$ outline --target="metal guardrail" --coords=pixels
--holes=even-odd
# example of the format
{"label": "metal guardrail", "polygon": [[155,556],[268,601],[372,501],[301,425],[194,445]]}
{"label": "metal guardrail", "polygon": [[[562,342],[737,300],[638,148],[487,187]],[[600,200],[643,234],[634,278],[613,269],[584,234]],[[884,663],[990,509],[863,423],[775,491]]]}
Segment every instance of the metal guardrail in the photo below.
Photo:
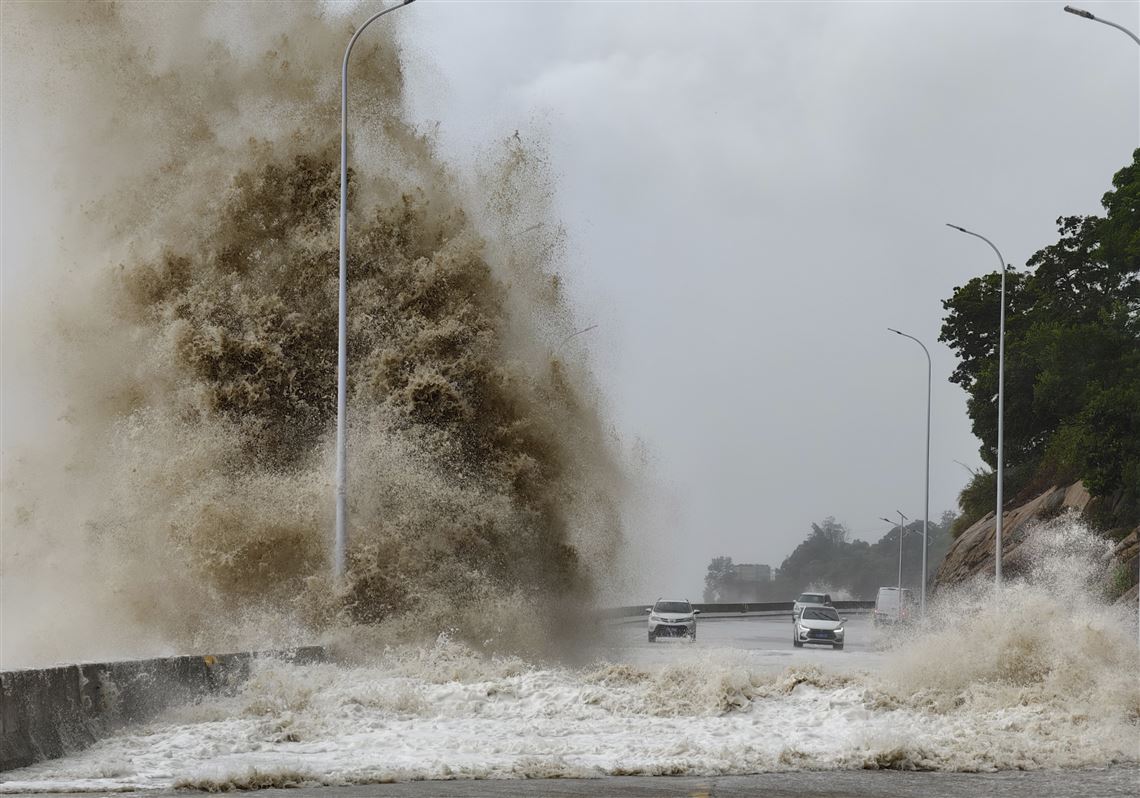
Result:
{"label": "metal guardrail", "polygon": [[[781,602],[733,603],[696,603],[692,605],[694,609],[700,610],[703,615],[717,615],[723,617],[738,615],[760,614],[786,612],[791,613],[794,602]],[[599,614],[606,619],[615,619],[635,617],[644,617],[646,606],[652,606],[652,602],[647,604],[631,605],[600,610]],[[857,611],[872,610],[875,605],[875,601],[834,601],[833,605],[837,610]]]}

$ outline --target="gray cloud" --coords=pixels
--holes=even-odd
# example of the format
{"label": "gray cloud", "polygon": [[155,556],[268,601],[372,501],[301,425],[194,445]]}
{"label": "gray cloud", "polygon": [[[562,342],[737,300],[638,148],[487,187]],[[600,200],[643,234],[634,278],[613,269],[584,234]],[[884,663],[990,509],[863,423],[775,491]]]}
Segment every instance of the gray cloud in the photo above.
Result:
{"label": "gray cloud", "polygon": [[[517,128],[545,136],[559,181],[560,210],[571,238],[568,272],[584,319],[601,326],[589,337],[621,435],[646,441],[660,484],[675,510],[635,519],[634,540],[669,552],[648,556],[657,570],[645,590],[697,594],[707,559],[717,554],[778,565],[816,520],[833,514],[860,536],[875,540],[886,528],[877,518],[896,509],[922,515],[926,363],[918,346],[885,332],[892,325],[923,339],[934,359],[931,513],[953,508],[968,473],[953,460],[979,463],[962,392],[947,382],[954,356],[937,342],[944,300],[963,281],[997,267],[987,247],[942,227],[946,220],[973,227],[994,238],[1015,267],[1054,239],[1058,215],[1091,212],[1140,139],[1137,49],[1119,32],[1063,14],[1062,3],[423,3],[403,19],[408,48],[425,56],[420,115],[441,121],[443,143],[461,160],[491,138]],[[1135,3],[1090,3],[1090,10],[1134,28],[1140,26]]]}

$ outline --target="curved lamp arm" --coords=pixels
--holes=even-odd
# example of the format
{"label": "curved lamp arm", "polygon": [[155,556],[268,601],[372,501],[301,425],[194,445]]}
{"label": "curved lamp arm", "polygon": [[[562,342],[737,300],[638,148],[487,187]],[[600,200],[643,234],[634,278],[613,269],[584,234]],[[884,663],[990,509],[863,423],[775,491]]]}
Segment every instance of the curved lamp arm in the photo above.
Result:
{"label": "curved lamp arm", "polygon": [[990,246],[997,255],[1004,271],[1006,267],[1004,259],[997,247],[987,238],[979,234],[962,227],[948,223],[945,225],[963,233],[973,236],[982,240]]}
{"label": "curved lamp arm", "polygon": [[1131,38],[1138,44],[1140,44],[1140,37],[1128,29],[1116,23],[1097,17],[1090,12],[1069,6],[1065,6],[1063,10],[1071,14],[1102,23],[1117,29],[1123,32]]}

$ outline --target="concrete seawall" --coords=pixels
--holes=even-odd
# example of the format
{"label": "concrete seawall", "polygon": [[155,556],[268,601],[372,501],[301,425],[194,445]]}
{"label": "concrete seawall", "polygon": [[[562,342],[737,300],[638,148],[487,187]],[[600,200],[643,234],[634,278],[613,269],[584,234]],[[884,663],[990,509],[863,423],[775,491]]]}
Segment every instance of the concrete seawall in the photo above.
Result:
{"label": "concrete seawall", "polygon": [[214,656],[187,656],[118,662],[74,665],[35,670],[20,670],[0,673],[0,771],[10,770],[84,748],[108,733],[129,724],[148,721],[169,706],[192,701],[203,695],[234,688],[248,677],[253,659],[269,656],[300,662],[314,662],[326,658],[322,647],[308,647],[280,652],[226,654]]}

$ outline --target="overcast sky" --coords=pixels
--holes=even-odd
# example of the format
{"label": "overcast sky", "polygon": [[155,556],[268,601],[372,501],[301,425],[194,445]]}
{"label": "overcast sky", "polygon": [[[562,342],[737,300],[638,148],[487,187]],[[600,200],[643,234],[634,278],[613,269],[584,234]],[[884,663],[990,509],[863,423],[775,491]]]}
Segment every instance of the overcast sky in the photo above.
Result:
{"label": "overcast sky", "polygon": [[[704,2],[424,2],[400,12],[417,117],[437,121],[448,156],[462,162],[511,131],[547,142],[570,246],[567,267],[581,322],[599,326],[586,335],[615,424],[624,441],[644,440],[661,493],[658,513],[634,513],[630,535],[653,576],[642,584],[653,593],[699,595],[707,562],[715,554],[778,565],[817,521],[832,514],[858,537],[874,541],[888,529],[880,515],[922,516],[926,364],[920,347],[885,330],[894,326],[925,341],[933,358],[930,515],[955,508],[958,491],[980,461],[965,411],[965,393],[947,380],[956,360],[938,339],[943,300],[968,279],[998,267],[990,248],[943,225],[951,221],[990,236],[1015,268],[1055,238],[1058,215],[1099,212],[1099,200],[1140,139],[1140,49],[1121,32],[1062,12],[1063,2],[832,3]],[[1084,8],[1135,30],[1140,27],[1137,2],[1085,3]]]}

